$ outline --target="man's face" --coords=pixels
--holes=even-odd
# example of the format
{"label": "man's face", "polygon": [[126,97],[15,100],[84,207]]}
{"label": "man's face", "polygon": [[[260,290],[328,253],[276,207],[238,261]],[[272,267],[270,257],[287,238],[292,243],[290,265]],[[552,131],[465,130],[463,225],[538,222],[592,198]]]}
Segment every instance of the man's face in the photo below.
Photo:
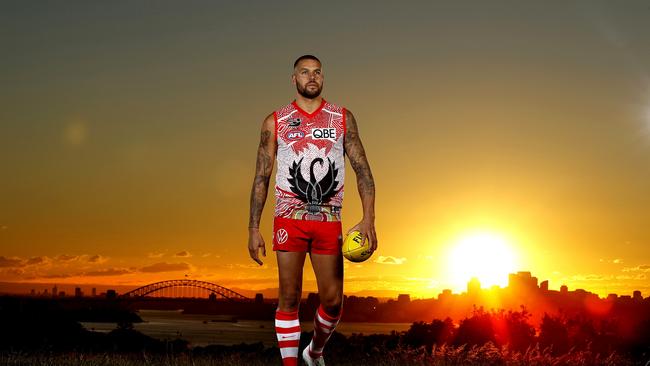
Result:
{"label": "man's face", "polygon": [[292,77],[292,81],[296,86],[298,93],[302,96],[309,99],[313,99],[319,96],[322,90],[323,84],[323,76],[321,68],[321,64],[317,61],[312,59],[304,59],[306,60],[301,60],[295,68]]}

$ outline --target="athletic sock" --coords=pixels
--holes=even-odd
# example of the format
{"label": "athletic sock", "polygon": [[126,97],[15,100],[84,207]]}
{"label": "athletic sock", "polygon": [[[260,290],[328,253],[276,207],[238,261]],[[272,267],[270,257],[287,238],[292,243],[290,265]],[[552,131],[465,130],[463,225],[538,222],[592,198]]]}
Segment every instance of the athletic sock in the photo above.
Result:
{"label": "athletic sock", "polygon": [[342,312],[342,308],[337,316],[332,316],[326,313],[322,305],[319,305],[314,318],[314,331],[312,339],[308,347],[309,354],[314,360],[322,355],[323,349],[326,343],[339,322]]}
{"label": "athletic sock", "polygon": [[297,366],[298,358],[298,353],[301,331],[298,313],[298,310],[291,312],[285,312],[278,309],[275,314],[275,328],[282,359],[283,366]]}

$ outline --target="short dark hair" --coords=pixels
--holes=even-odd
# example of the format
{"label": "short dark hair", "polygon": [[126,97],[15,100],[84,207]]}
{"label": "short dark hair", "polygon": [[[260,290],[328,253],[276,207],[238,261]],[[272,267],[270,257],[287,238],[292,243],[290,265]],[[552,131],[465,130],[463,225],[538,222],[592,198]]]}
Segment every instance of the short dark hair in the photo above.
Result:
{"label": "short dark hair", "polygon": [[297,66],[300,61],[308,59],[314,60],[319,62],[320,64],[321,62],[316,56],[310,55],[302,55],[304,56],[300,56],[294,63],[294,68]]}

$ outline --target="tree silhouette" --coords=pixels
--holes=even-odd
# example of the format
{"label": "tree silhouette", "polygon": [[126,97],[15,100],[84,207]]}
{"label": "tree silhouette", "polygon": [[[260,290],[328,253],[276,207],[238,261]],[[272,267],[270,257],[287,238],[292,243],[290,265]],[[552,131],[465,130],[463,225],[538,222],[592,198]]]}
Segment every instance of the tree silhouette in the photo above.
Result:
{"label": "tree silhouette", "polygon": [[463,319],[460,323],[454,342],[455,345],[466,345],[470,346],[481,345],[489,342],[496,343],[493,326],[492,318],[489,313],[484,311],[483,307],[478,308],[474,308],[472,317]]}
{"label": "tree silhouette", "polygon": [[553,317],[545,313],[542,319],[540,327],[539,343],[542,348],[550,348],[553,355],[558,355],[566,353],[569,348],[569,338],[568,331],[563,321],[558,317]]}

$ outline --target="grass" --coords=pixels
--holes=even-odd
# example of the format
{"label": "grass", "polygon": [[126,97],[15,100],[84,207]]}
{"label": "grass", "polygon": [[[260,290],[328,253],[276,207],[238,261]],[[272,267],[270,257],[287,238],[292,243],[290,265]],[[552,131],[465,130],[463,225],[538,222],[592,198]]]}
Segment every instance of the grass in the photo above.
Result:
{"label": "grass", "polygon": [[[398,348],[394,350],[375,354],[333,355],[324,355],[328,365],[356,366],[365,365],[390,366],[420,365],[435,366],[470,365],[538,366],[585,365],[622,366],[635,365],[632,361],[618,354],[603,356],[588,350],[572,351],[560,356],[554,356],[547,350],[532,347],[525,352],[512,352],[505,348],[500,348],[488,343],[482,346],[468,347],[435,346],[429,353],[423,348]],[[266,348],[263,352],[251,353],[235,353],[224,355],[193,355],[188,353],[171,355],[157,355],[145,353],[118,354],[110,353],[82,353],[76,352],[47,354],[18,352],[0,353],[0,365],[17,366],[73,366],[133,366],[150,365],[173,366],[211,366],[215,365],[234,366],[281,365],[279,353],[276,348]]]}

